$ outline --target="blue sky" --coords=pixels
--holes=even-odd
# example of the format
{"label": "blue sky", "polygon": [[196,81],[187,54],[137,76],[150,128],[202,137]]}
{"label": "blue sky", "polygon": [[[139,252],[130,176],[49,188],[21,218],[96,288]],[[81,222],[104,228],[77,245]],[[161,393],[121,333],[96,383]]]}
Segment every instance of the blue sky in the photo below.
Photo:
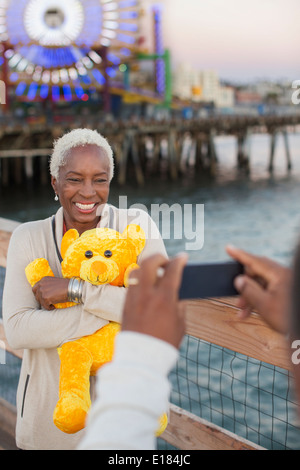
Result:
{"label": "blue sky", "polygon": [[162,0],[164,16],[164,37],[165,45],[172,51],[173,63],[186,62],[191,64],[198,69],[215,69],[221,77],[240,81],[258,78],[279,79],[277,78],[300,79],[300,0]]}

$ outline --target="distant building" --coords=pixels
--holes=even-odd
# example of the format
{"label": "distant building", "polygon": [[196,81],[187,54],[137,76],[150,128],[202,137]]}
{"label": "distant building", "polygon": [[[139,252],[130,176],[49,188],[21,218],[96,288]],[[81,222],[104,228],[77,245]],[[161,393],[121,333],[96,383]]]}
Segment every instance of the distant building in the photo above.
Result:
{"label": "distant building", "polygon": [[200,72],[200,80],[202,88],[202,100],[206,102],[214,102],[216,106],[219,98],[219,93],[220,83],[219,78],[215,71],[211,70],[205,70]]}
{"label": "distant building", "polygon": [[173,95],[181,99],[197,102],[212,103],[217,107],[222,108],[229,108],[234,106],[234,101],[235,101],[233,88],[222,86],[216,72],[212,70],[197,71],[188,64],[180,64],[174,72],[173,77]]}
{"label": "distant building", "polygon": [[221,86],[219,78],[217,74],[214,70],[205,70],[200,72],[200,81],[202,89],[202,100],[206,102],[213,102],[217,108],[230,108],[234,106],[235,102],[235,97],[233,88],[228,86]]}
{"label": "distant building", "polygon": [[200,78],[199,74],[188,64],[180,64],[177,68],[173,74],[173,95],[183,100],[192,100],[193,98],[196,100],[201,99],[202,91],[201,85]]}
{"label": "distant building", "polygon": [[236,97],[236,104],[250,105],[262,103],[263,99],[261,95],[257,92],[246,89],[247,90],[238,90],[237,89],[235,99]]}
{"label": "distant building", "polygon": [[290,82],[275,83],[271,81],[263,80],[258,81],[244,86],[236,91],[236,103],[239,105],[257,105],[263,103],[269,105],[273,105],[290,106],[291,104],[292,87]]}
{"label": "distant building", "polygon": [[235,92],[233,88],[229,86],[220,86],[218,90],[217,98],[216,102],[216,106],[220,108],[233,108],[235,104]]}

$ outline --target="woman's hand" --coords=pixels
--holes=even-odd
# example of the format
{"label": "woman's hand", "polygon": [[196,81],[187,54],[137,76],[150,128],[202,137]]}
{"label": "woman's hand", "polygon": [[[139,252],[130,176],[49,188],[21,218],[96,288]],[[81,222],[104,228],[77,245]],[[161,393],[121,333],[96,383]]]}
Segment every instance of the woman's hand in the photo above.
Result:
{"label": "woman's hand", "polygon": [[37,283],[35,285],[32,289],[34,294],[42,309],[51,310],[55,309],[54,305],[58,303],[63,303],[68,301],[68,289],[69,279],[58,278],[52,277],[45,277]]}
{"label": "woman's hand", "polygon": [[[178,348],[185,333],[184,304],[178,300],[178,293],[181,283],[183,269],[187,261],[187,257],[184,255],[176,257],[169,261],[161,255],[154,255],[143,262],[140,269],[133,271],[130,275],[129,283],[132,278],[137,279],[136,284],[129,287],[124,309],[122,325],[122,330],[133,331],[152,336],[169,343]],[[157,275],[159,268],[162,268],[164,272],[162,276]]]}
{"label": "woman's hand", "polygon": [[233,258],[244,266],[245,270],[245,275],[239,276],[235,279],[235,286],[240,294],[239,305],[241,309],[241,318],[245,318],[254,310],[261,315],[268,324],[276,331],[287,334],[289,326],[289,312],[292,274],[290,269],[283,266],[267,258],[253,255],[234,247],[228,246],[227,253]]}

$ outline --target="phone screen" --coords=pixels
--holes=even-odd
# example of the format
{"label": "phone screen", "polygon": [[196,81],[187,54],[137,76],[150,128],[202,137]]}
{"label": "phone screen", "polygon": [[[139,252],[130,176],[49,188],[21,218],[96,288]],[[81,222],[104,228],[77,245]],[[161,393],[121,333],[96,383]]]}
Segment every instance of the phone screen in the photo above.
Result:
{"label": "phone screen", "polygon": [[187,299],[202,299],[212,297],[225,297],[239,295],[234,286],[234,279],[239,275],[243,273],[244,269],[242,265],[236,262],[224,262],[226,263],[196,264],[189,264],[184,268],[182,282],[179,294],[179,298],[182,300]]}

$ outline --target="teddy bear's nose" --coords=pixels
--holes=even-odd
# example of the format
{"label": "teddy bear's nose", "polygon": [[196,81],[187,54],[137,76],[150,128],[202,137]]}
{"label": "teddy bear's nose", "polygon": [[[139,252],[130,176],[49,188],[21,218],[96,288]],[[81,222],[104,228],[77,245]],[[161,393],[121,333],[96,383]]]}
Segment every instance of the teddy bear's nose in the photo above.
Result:
{"label": "teddy bear's nose", "polygon": [[93,252],[89,250],[87,252],[86,250],[85,256],[88,260],[89,259],[93,257]]}
{"label": "teddy bear's nose", "polygon": [[108,258],[112,257],[112,252],[110,250],[106,250],[104,254],[105,257]]}

